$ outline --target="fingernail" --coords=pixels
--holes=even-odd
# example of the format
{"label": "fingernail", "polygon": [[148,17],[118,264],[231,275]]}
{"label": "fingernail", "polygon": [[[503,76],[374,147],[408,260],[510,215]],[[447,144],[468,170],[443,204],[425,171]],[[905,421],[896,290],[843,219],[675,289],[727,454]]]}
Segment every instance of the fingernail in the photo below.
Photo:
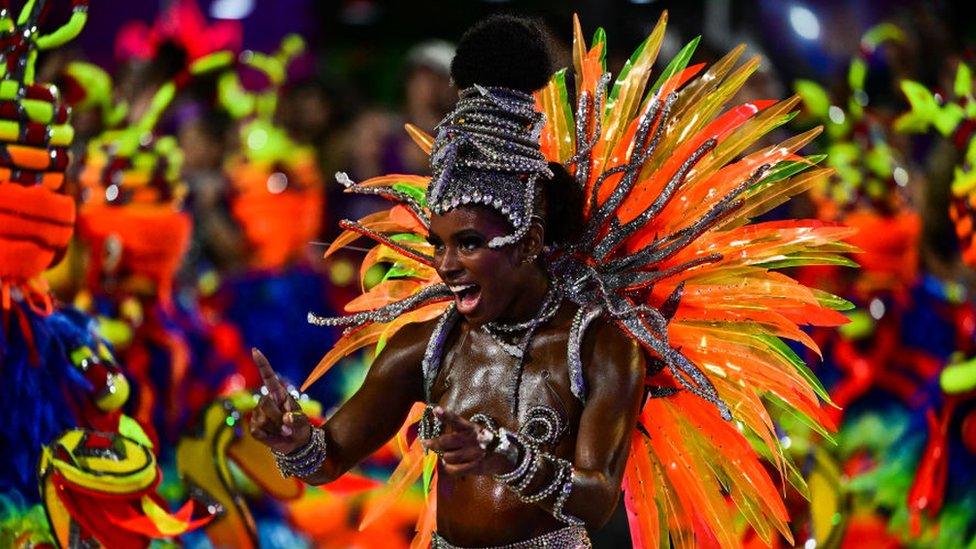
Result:
{"label": "fingernail", "polygon": [[290,436],[294,433],[293,432],[292,428],[286,425],[282,425],[281,430],[282,435],[285,436]]}
{"label": "fingernail", "polygon": [[444,413],[444,409],[440,406],[438,406],[434,408],[434,413],[440,415]]}

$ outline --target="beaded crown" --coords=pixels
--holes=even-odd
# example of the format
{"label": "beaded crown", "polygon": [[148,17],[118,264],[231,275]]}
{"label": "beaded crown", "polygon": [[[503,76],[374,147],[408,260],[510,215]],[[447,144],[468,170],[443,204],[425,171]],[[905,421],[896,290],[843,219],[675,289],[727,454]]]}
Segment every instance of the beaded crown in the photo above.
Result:
{"label": "beaded crown", "polygon": [[476,85],[462,91],[455,109],[446,116],[437,128],[438,132],[431,153],[432,178],[426,197],[430,211],[439,215],[463,205],[481,205],[496,210],[513,225],[513,234],[493,239],[488,245],[495,248],[518,242],[527,232],[534,211],[536,184],[540,178],[552,176],[547,160],[540,149],[540,136],[545,120],[544,115],[536,110],[533,96],[516,90],[496,87],[488,88]]}

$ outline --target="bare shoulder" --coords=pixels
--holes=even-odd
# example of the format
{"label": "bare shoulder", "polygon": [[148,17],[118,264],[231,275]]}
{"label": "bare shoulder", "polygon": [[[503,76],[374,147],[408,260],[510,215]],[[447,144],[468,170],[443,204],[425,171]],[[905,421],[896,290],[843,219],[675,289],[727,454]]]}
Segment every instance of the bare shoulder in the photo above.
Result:
{"label": "bare shoulder", "polygon": [[591,387],[608,383],[629,385],[643,380],[646,370],[644,354],[638,342],[624,333],[613,321],[601,316],[594,320],[592,324],[588,327],[583,339],[583,359],[584,372]]}
{"label": "bare shoulder", "polygon": [[422,361],[429,340],[440,317],[426,321],[407,324],[399,329],[385,344],[382,351],[377,357],[370,369],[370,375],[397,377],[401,380],[405,377],[415,377],[420,378]]}
{"label": "bare shoulder", "polygon": [[388,350],[411,355],[417,355],[417,358],[421,358],[428,342],[435,328],[441,317],[439,316],[426,321],[409,323],[400,328],[394,335],[390,337],[384,349],[384,354]]}

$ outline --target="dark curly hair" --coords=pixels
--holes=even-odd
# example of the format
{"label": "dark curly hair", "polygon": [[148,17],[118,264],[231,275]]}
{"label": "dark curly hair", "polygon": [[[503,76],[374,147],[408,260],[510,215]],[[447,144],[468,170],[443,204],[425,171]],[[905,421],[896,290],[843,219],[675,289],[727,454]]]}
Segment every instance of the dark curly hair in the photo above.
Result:
{"label": "dark curly hair", "polygon": [[551,76],[553,63],[543,33],[537,24],[529,20],[509,15],[494,15],[472,26],[462,37],[451,65],[451,76],[459,90],[477,84],[488,87],[504,87],[530,93],[543,87]]}
{"label": "dark curly hair", "polygon": [[568,245],[580,239],[583,228],[583,192],[576,182],[574,178],[563,165],[555,162],[550,162],[549,166],[553,174],[552,178],[541,181],[543,202],[540,206],[544,216],[545,244],[559,246]]}

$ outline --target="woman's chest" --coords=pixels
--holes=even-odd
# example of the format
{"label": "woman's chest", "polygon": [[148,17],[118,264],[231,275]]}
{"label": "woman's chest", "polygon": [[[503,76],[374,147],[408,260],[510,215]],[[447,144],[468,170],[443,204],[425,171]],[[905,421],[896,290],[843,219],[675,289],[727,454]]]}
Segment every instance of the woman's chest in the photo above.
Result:
{"label": "woman's chest", "polygon": [[583,406],[571,393],[567,365],[567,338],[555,332],[535,335],[523,362],[511,355],[490,334],[472,328],[463,333],[454,346],[443,355],[431,392],[431,401],[467,419],[476,414],[483,414],[494,420],[499,427],[516,430],[544,416],[560,423],[560,429],[575,432]]}

